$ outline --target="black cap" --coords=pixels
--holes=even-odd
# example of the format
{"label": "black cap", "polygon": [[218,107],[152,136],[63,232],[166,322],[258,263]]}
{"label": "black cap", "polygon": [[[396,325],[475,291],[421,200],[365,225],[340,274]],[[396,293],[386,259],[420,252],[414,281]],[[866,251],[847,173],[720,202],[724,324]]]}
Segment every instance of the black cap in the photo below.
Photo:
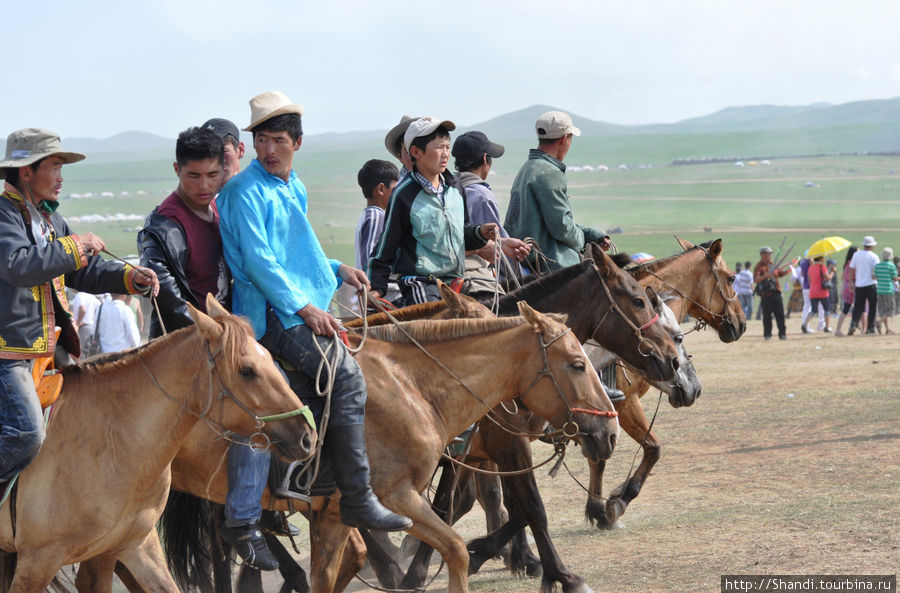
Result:
{"label": "black cap", "polygon": [[451,153],[457,159],[464,160],[469,158],[478,159],[484,154],[492,158],[498,158],[504,154],[505,148],[501,145],[491,142],[484,133],[477,131],[471,131],[458,136],[454,143]]}
{"label": "black cap", "polygon": [[199,127],[213,131],[220,139],[224,140],[227,135],[233,136],[236,140],[240,141],[240,132],[237,126],[229,120],[221,118],[211,118]]}

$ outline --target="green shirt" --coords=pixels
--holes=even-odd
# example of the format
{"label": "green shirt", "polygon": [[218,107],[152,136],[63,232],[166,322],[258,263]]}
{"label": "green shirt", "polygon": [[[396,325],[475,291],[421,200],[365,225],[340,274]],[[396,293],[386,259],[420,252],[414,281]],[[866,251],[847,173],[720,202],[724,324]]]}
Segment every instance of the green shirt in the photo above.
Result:
{"label": "green shirt", "polygon": [[898,276],[898,271],[896,267],[892,262],[886,261],[882,261],[874,266],[874,272],[877,284],[877,294],[893,294],[894,290],[893,280]]}

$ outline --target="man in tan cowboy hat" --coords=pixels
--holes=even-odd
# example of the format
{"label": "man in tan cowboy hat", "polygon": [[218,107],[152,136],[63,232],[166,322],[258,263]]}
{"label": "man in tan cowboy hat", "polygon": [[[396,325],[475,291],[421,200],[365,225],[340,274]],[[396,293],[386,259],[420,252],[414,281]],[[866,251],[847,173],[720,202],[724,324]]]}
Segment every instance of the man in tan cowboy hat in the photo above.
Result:
{"label": "man in tan cowboy hat", "polygon": [[[3,493],[2,484],[13,479],[37,455],[44,437],[43,417],[31,374],[31,359],[57,355],[64,361],[81,353],[79,339],[72,321],[64,288],[69,285],[80,291],[99,293],[157,294],[159,281],[151,270],[105,260],[97,254],[105,248],[104,241],[92,233],[74,234],[57,210],[62,181],[62,165],[83,160],[85,155],[61,150],[59,136],[46,130],[27,127],[8,136],[5,159],[0,163],[0,178],[7,179],[0,200],[0,272],[0,497]],[[54,326],[62,330],[57,344]]]}
{"label": "man in tan cowboy hat", "polygon": [[[315,380],[323,355],[333,344],[331,337],[341,326],[328,311],[330,300],[342,281],[357,289],[370,283],[362,271],[326,257],[307,216],[308,200],[306,189],[293,169],[293,157],[302,145],[302,108],[281,92],[273,91],[256,96],[250,101],[251,117],[247,130],[252,131],[256,158],[221,190],[218,201],[225,257],[234,277],[233,312],[248,317],[262,346],[303,373],[302,379],[295,376],[292,386],[298,393],[316,393]],[[330,460],[341,496],[341,518],[346,524],[384,531],[408,529],[411,521],[384,508],[371,490],[364,429],[366,391],[361,369],[343,344],[338,344],[335,359],[330,361],[335,377],[327,434],[324,439],[324,454]],[[229,526],[236,538],[255,538],[242,526]]]}
{"label": "man in tan cowboy hat", "polygon": [[399,172],[398,180],[401,179],[412,170],[412,160],[408,150],[404,142],[404,136],[410,125],[414,121],[421,118],[415,116],[403,115],[399,123],[392,128],[387,134],[385,138],[385,146],[388,151],[401,162],[402,166]]}

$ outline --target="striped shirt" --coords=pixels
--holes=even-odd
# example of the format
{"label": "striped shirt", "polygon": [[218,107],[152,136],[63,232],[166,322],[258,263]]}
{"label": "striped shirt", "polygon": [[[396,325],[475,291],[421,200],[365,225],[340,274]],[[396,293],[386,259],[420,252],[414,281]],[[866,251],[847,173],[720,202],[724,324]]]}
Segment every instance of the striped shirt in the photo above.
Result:
{"label": "striped shirt", "polygon": [[378,244],[384,228],[385,216],[385,211],[381,208],[377,206],[368,206],[363,211],[357,224],[355,238],[356,260],[356,267],[362,270],[366,270],[369,258]]}
{"label": "striped shirt", "polygon": [[752,295],[752,286],[753,274],[748,268],[736,274],[733,287],[737,295]]}
{"label": "striped shirt", "polygon": [[899,274],[896,267],[891,261],[882,261],[874,266],[874,273],[877,283],[877,294],[893,294],[894,290],[894,283],[893,279]]}

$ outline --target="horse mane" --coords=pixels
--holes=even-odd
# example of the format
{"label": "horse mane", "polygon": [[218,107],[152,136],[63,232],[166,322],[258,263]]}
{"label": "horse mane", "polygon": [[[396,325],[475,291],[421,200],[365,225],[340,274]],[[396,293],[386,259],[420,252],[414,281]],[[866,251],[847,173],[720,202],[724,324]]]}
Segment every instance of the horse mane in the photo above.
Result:
{"label": "horse mane", "polygon": [[386,325],[374,327],[370,327],[368,337],[379,340],[392,343],[411,343],[411,339],[421,343],[434,343],[494,333],[522,325],[526,322],[522,316],[481,319],[435,320],[404,321],[396,325]]}
{"label": "horse mane", "polygon": [[653,272],[657,272],[676,258],[680,257],[689,252],[703,248],[708,250],[713,241],[708,241],[694,246],[690,249],[661,259],[657,259],[636,265],[628,271],[639,277],[643,277]]}
{"label": "horse mane", "polygon": [[[378,326],[390,323],[391,318],[401,321],[406,321],[419,319],[433,315],[436,312],[446,310],[446,305],[441,301],[431,301],[412,305],[391,311],[387,314],[382,312],[377,313],[367,316],[369,326]],[[363,327],[363,321],[360,317],[359,319],[353,319],[343,325],[349,329],[358,329]]]}
{"label": "horse mane", "polygon": [[[77,376],[83,374],[99,376],[117,372],[122,368],[142,356],[148,357],[154,355],[158,350],[166,348],[173,341],[185,338],[195,333],[195,327],[191,325],[150,341],[146,344],[133,349],[96,356],[80,363],[66,366],[60,370],[66,376]],[[253,335],[249,323],[239,316],[230,315],[212,318],[223,328],[221,356],[227,368],[236,368],[246,347],[246,341],[241,337]]]}
{"label": "horse mane", "polygon": [[594,264],[592,260],[585,260],[577,264],[566,267],[530,282],[506,294],[499,299],[498,314],[502,316],[518,315],[517,305],[518,301],[532,302],[536,297],[544,295],[556,288],[564,285],[586,272],[588,268]]}

